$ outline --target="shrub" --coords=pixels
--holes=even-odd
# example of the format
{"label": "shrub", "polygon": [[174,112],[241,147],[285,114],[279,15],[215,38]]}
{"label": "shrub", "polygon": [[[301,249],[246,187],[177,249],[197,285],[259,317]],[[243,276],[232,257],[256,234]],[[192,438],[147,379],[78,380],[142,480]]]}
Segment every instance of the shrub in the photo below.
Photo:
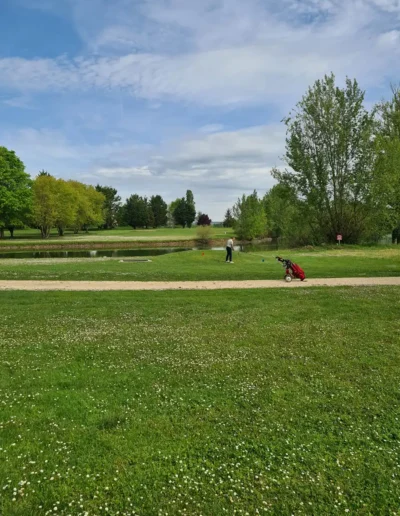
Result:
{"label": "shrub", "polygon": [[196,232],[196,240],[199,244],[206,245],[211,241],[212,237],[212,228],[209,226],[198,226]]}

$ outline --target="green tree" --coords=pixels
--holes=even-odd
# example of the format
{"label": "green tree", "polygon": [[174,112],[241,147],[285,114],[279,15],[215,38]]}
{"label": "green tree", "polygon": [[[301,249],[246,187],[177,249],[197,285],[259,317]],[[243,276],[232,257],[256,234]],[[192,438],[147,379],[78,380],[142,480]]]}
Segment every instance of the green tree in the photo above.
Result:
{"label": "green tree", "polygon": [[392,241],[400,244],[400,88],[392,88],[392,98],[388,101],[380,103],[377,107],[378,123],[378,133],[375,142],[377,154],[374,173],[373,190],[374,199],[379,207],[380,216],[376,218],[384,228],[392,230]]}
{"label": "green tree", "polygon": [[186,202],[185,198],[180,198],[182,199],[179,199],[173,203],[174,208],[173,213],[173,217],[176,224],[181,226],[184,227],[186,226],[187,218],[187,209]]}
{"label": "green tree", "polygon": [[266,232],[266,216],[262,200],[259,199],[256,190],[249,196],[244,195],[238,200],[233,209],[235,224],[234,228],[239,239],[246,240],[252,240],[256,238],[264,236]]}
{"label": "green tree", "polygon": [[162,227],[167,225],[167,218],[168,206],[160,195],[156,195],[151,197],[150,202],[151,209],[154,217],[154,227]]}
{"label": "green tree", "polygon": [[189,228],[191,228],[194,221],[195,221],[196,217],[196,210],[195,205],[194,198],[193,194],[191,190],[187,190],[186,194],[185,203],[185,212],[186,210],[185,219],[185,225]]}
{"label": "green tree", "polygon": [[59,236],[63,236],[64,232],[67,227],[72,227],[76,218],[77,205],[76,204],[76,196],[74,188],[72,187],[70,183],[62,179],[57,179],[57,210],[55,222]]}
{"label": "green tree", "polygon": [[47,174],[39,174],[34,181],[32,188],[33,195],[32,218],[34,224],[40,229],[42,238],[47,239],[50,235],[51,230],[56,224],[58,213],[58,204],[59,200],[57,180],[53,177]]}
{"label": "green tree", "polygon": [[291,186],[295,191],[298,198],[306,201],[308,222],[315,231],[331,241],[335,241],[337,233],[342,233],[345,242],[357,242],[365,231],[371,211],[370,200],[370,192],[375,153],[372,139],[374,128],[373,114],[367,112],[363,105],[364,95],[356,81],[346,80],[345,88],[341,89],[335,85],[335,78],[333,74],[314,84],[285,121],[287,128],[286,151],[285,157],[290,169],[283,172],[275,171],[274,176],[281,183]]}
{"label": "green tree", "polygon": [[105,229],[112,229],[118,226],[118,212],[120,208],[121,204],[121,198],[118,194],[117,190],[109,186],[102,186],[98,184],[96,187],[96,191],[101,193],[104,195],[105,199],[103,207],[104,224],[103,227]]}
{"label": "green tree", "polygon": [[231,228],[234,226],[235,220],[232,213],[231,209],[228,209],[225,215],[225,220],[224,218],[223,226],[226,228]]}
{"label": "green tree", "polygon": [[282,184],[277,184],[269,190],[269,191],[264,197],[263,202],[265,211],[267,218],[267,227],[269,234],[272,238],[277,238],[285,236],[288,236],[294,217],[298,215],[297,203],[298,203],[295,191],[289,186]]}
{"label": "green tree", "polygon": [[307,208],[305,202],[297,199],[295,191],[289,186],[284,184],[277,184],[264,196],[263,202],[267,220],[267,227],[268,235],[275,239],[284,239],[287,244],[294,245],[306,245],[314,242],[314,236],[311,228],[307,221]]}
{"label": "green tree", "polygon": [[149,212],[147,203],[145,199],[138,195],[134,194],[129,197],[126,202],[124,207],[126,223],[135,229],[140,228],[147,227],[149,220]]}
{"label": "green tree", "polygon": [[4,147],[0,146],[0,238],[4,238],[4,229],[11,228],[22,223],[27,216],[31,206],[31,180],[29,176],[25,171],[25,167],[22,161],[16,156],[15,152],[11,151]]}
{"label": "green tree", "polygon": [[175,219],[174,214],[175,210],[182,200],[179,198],[171,202],[168,208],[167,217],[167,224],[171,227],[176,225],[178,223]]}
{"label": "green tree", "polygon": [[105,200],[105,196],[100,192],[96,191],[94,187],[90,185],[86,185],[77,181],[72,180],[67,183],[73,188],[75,197],[76,209],[73,225],[74,232],[77,233],[82,229],[88,231],[89,226],[99,226],[104,223],[104,214],[103,209]]}
{"label": "green tree", "polygon": [[144,201],[146,206],[146,214],[145,227],[146,229],[155,227],[155,218],[150,201],[147,197],[144,197]]}
{"label": "green tree", "polygon": [[196,218],[196,212],[194,199],[193,194],[191,190],[187,190],[185,197],[177,199],[170,205],[170,209],[174,219],[175,223],[184,227],[191,227]]}

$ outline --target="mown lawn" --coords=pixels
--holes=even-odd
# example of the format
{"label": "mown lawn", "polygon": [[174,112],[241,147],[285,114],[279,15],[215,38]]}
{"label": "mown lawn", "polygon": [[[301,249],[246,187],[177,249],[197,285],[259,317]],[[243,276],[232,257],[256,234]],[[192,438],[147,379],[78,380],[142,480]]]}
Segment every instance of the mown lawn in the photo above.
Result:
{"label": "mown lawn", "polygon": [[[189,251],[150,258],[152,263],[134,263],[111,259],[83,259],[79,261],[72,260],[14,260],[0,261],[0,279],[77,280],[186,281],[212,280],[279,279],[283,277],[283,267],[274,260],[277,252],[253,253],[235,253],[233,265],[225,264],[225,251]],[[303,265],[308,278],[329,277],[349,277],[400,276],[400,247],[363,249],[302,251],[278,251],[285,256]]]}
{"label": "mown lawn", "polygon": [[2,331],[0,335],[0,513],[4,515],[81,514],[197,515],[212,516],[227,514],[325,515],[338,514],[398,514],[400,503],[400,289],[391,287],[267,291],[103,293],[1,293]]}

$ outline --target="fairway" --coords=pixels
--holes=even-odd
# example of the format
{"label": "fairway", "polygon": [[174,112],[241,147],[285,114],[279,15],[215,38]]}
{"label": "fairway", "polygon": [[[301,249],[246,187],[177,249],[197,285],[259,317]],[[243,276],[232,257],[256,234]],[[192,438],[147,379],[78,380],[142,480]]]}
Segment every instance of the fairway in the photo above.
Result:
{"label": "fairway", "polygon": [[400,499],[400,371],[399,287],[344,288],[222,292],[0,293],[3,326],[0,341],[0,397],[2,404],[0,423],[0,513],[5,515],[78,514],[138,515],[305,514],[398,514]]}
{"label": "fairway", "polygon": [[225,251],[192,251],[149,257],[152,261],[148,263],[121,262],[120,259],[60,259],[0,260],[0,279],[5,280],[46,280],[77,281],[230,281],[257,280],[282,280],[284,273],[283,267],[274,259],[277,253],[281,254],[297,262],[305,269],[307,278],[374,277],[400,276],[400,247],[393,246],[386,248],[367,248],[331,249],[274,251],[247,253],[235,253],[234,264],[225,264]]}

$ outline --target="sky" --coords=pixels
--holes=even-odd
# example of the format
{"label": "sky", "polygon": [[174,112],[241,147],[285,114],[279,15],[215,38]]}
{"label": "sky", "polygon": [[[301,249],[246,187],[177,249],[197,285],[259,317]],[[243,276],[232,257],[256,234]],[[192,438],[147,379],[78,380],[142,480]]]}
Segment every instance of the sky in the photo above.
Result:
{"label": "sky", "polygon": [[285,127],[281,122],[315,80],[333,71],[341,85],[346,77],[356,78],[366,93],[367,108],[390,94],[390,84],[400,83],[400,0],[29,0],[0,0],[0,144],[15,150],[33,178],[43,168],[56,177],[76,179],[86,183],[115,186],[124,199],[133,193],[149,196],[160,193],[168,202],[185,195],[187,188],[193,191],[198,209],[218,222],[238,197],[255,189],[262,195],[275,183],[269,173],[274,166],[281,167],[285,146]]}

